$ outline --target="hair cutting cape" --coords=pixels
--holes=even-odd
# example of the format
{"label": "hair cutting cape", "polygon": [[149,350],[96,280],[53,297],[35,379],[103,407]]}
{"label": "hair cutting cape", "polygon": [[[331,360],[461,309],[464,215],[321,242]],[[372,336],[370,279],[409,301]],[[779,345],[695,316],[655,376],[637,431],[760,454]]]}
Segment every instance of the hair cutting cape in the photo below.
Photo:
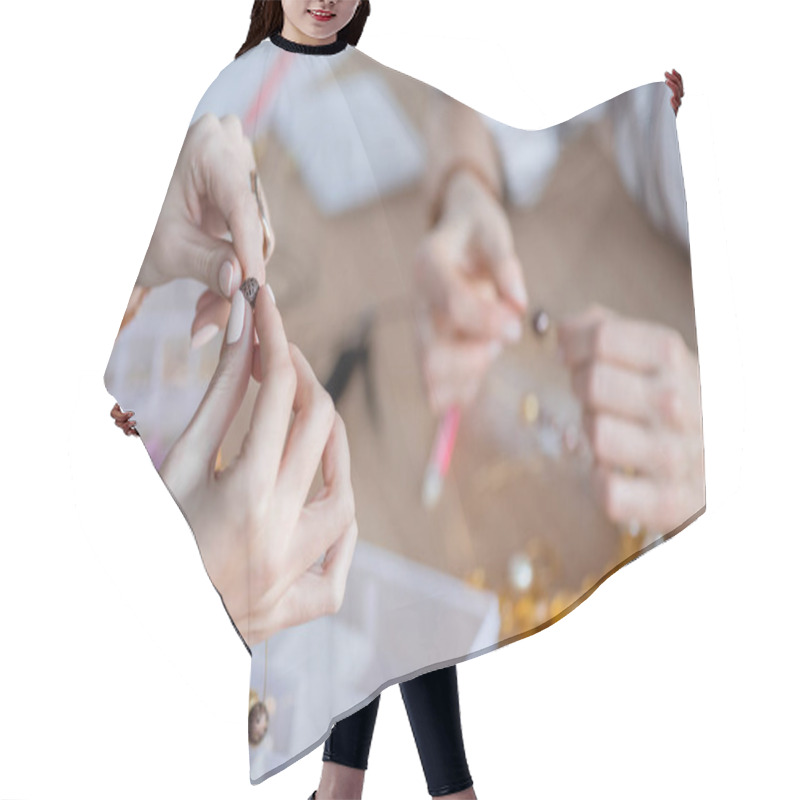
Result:
{"label": "hair cutting cape", "polygon": [[[576,391],[581,379],[558,359],[555,329],[561,319],[600,307],[645,327],[675,330],[696,364],[696,339],[685,197],[670,90],[662,81],[638,87],[553,128],[537,131],[518,130],[481,115],[492,135],[504,177],[504,201],[531,301],[522,340],[507,345],[488,370],[473,402],[463,409],[439,495],[425,496],[425,475],[446,420],[430,411],[415,326],[415,254],[431,223],[422,185],[430,155],[426,116],[439,91],[374,61],[350,45],[333,54],[294,52],[270,38],[225,67],[203,97],[193,117],[237,115],[251,142],[278,246],[265,267],[290,341],[296,343],[333,397],[347,428],[359,536],[339,612],[281,632],[252,647],[251,696],[269,709],[268,733],[257,745],[246,738],[245,686],[242,695],[242,744],[249,747],[251,782],[259,783],[323,742],[335,721],[356,710],[389,685],[497,648],[547,626],[575,607],[619,567],[685,527],[706,508],[702,467],[687,476],[670,474],[666,454],[675,443],[666,436],[648,456],[653,466],[616,473],[650,492],[659,514],[655,522],[620,518],[592,477],[601,445]],[[200,349],[189,348],[196,300],[206,287],[185,278],[153,290],[117,337],[105,377],[107,389],[124,408],[136,411],[139,433],[157,469],[194,414],[217,364],[224,332]],[[246,429],[257,384],[253,381],[221,451],[222,464],[232,462]],[[654,371],[648,398],[655,420],[664,396]],[[691,438],[702,465],[702,431],[674,428],[676,437]],[[591,373],[597,381],[624,374],[629,365],[612,364]],[[608,418],[646,433],[651,423],[614,417]],[[529,322],[540,309],[539,328]]]}

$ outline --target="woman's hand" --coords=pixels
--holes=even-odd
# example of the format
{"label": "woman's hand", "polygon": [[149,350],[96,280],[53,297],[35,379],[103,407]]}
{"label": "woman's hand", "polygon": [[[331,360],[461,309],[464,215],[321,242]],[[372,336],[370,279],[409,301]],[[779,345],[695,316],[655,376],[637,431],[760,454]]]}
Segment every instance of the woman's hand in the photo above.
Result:
{"label": "woman's hand", "polygon": [[440,218],[421,244],[415,262],[415,273],[419,294],[418,319],[422,361],[430,407],[434,413],[440,413],[454,403],[465,405],[472,401],[488,368],[506,343],[519,340],[522,334],[522,317],[528,302],[520,263],[515,252],[509,221],[503,208],[487,188],[467,169],[455,173],[448,183]]}
{"label": "woman's hand", "polygon": [[122,411],[120,406],[117,402],[112,409],[111,414],[115,421],[115,425],[121,429],[128,436],[132,435],[139,436],[138,430],[136,428],[136,422],[133,418],[135,412],[131,411],[125,412]]}
{"label": "woman's hand", "polygon": [[264,252],[264,231],[251,177],[256,168],[252,145],[243,133],[238,116],[228,115],[221,119],[207,113],[189,128],[150,244],[137,281],[137,286],[150,287],[166,283],[177,278],[194,278],[205,284],[216,295],[229,300],[245,278],[254,276],[262,286],[265,280],[265,262],[274,247],[274,240],[265,201],[262,205],[268,229],[268,253]]}
{"label": "woman's hand", "polygon": [[[254,315],[239,290],[234,295],[219,365],[196,415],[162,464],[161,476],[192,527],[209,577],[220,593],[232,619],[250,647],[280,630],[339,610],[357,535],[348,443],[343,422],[297,346],[286,341],[280,313],[266,291],[258,292]],[[222,440],[240,406],[251,375],[253,357],[259,358],[262,378],[248,432],[237,459],[222,472],[215,472],[215,460]],[[310,500],[305,500],[321,460],[323,486]],[[253,321],[261,344],[254,350]]]}
{"label": "woman's hand", "polygon": [[671,104],[676,117],[681,103],[681,99],[684,95],[684,92],[682,76],[674,69],[670,72],[665,72],[666,83],[673,93],[671,100]]}
{"label": "woman's hand", "polygon": [[668,533],[705,506],[705,492],[701,405],[698,360],[675,330],[655,323],[627,319],[595,304],[584,312],[565,319],[558,326],[558,338],[565,365],[570,369],[572,386],[583,406],[583,423],[595,456],[594,481],[599,501],[610,519],[621,524],[636,522],[658,532]]}

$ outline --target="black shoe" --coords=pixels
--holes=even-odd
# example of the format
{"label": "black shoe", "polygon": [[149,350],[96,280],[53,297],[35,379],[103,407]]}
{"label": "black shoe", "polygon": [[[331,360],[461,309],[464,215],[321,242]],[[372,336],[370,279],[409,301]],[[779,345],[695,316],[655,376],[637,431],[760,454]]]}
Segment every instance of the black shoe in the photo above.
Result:
{"label": "black shoe", "polygon": [[315,800],[316,796],[316,789],[309,798],[308,800]]}

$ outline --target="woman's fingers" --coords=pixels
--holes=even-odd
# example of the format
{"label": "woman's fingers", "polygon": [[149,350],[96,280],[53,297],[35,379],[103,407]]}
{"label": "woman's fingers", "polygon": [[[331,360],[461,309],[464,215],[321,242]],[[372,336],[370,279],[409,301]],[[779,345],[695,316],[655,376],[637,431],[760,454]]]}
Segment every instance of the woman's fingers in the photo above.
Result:
{"label": "woman's fingers", "polygon": [[592,483],[597,499],[605,514],[615,523],[622,524],[635,520],[653,530],[668,533],[684,522],[705,504],[703,480],[659,482],[648,476],[627,475],[600,465],[593,468]]}
{"label": "woman's fingers", "polygon": [[592,474],[592,483],[595,495],[606,516],[613,522],[621,525],[635,519],[642,524],[652,524],[655,516],[653,512],[659,501],[659,489],[650,477],[627,475],[604,466],[594,466]]}
{"label": "woman's fingers", "polygon": [[212,474],[217,452],[228,429],[242,402],[251,375],[252,325],[252,314],[241,292],[237,291],[234,296],[219,362],[203,400],[181,438],[181,449],[187,456],[186,469],[189,461],[199,470]]}
{"label": "woman's fingers", "polygon": [[234,115],[228,115],[219,120],[223,136],[214,140],[202,162],[204,170],[203,183],[209,200],[224,219],[233,239],[233,246],[243,270],[243,278],[254,277],[263,285],[265,278],[264,232],[258,200],[253,191],[251,174],[257,170],[251,144],[244,135],[239,118]]}
{"label": "woman's fingers", "polygon": [[697,372],[684,341],[678,332],[659,324],[624,319],[596,306],[584,313],[562,321],[558,327],[558,338],[565,362],[571,370],[572,388],[588,412],[604,412],[650,424],[659,424],[677,430],[692,430],[697,427],[696,417],[699,405]]}
{"label": "woman's fingers", "polygon": [[228,300],[232,298],[233,294],[239,287],[243,281],[242,271],[233,245],[226,240],[208,235],[198,228],[193,228],[185,234],[183,251],[181,257],[189,269],[190,275],[205,284],[212,293]]}
{"label": "woman's fingers", "polygon": [[306,499],[334,424],[336,412],[332,398],[317,379],[310,365],[297,346],[290,343],[289,350],[296,370],[297,384],[293,406],[294,416],[285,446],[285,450],[275,488],[289,508],[296,509],[298,514]]}
{"label": "woman's fingers", "polygon": [[654,422],[658,415],[658,405],[653,383],[645,374],[604,361],[590,361],[573,370],[571,377],[572,389],[584,408],[594,413],[603,412],[645,423]]}
{"label": "woman's fingers", "polygon": [[293,571],[297,574],[302,573],[318,560],[343,534],[355,520],[355,504],[350,471],[350,453],[344,423],[340,415],[336,413],[330,435],[322,455],[323,486],[315,496],[302,510],[295,534],[296,540],[296,560]]}
{"label": "woman's fingers", "polygon": [[636,370],[651,372],[676,363],[681,359],[686,348],[680,335],[673,329],[654,323],[627,319],[616,315],[608,309],[594,305],[584,312],[564,318],[557,326],[557,337],[567,365],[573,367],[592,361],[603,361]]}
{"label": "woman's fingers", "polygon": [[337,613],[341,607],[345,593],[347,576],[351,565],[358,534],[357,524],[355,520],[329,550],[324,563],[321,567],[313,567],[298,576],[279,601],[273,624],[277,630],[304,623],[322,616]]}
{"label": "woman's fingers", "polygon": [[460,270],[454,270],[445,291],[445,300],[444,309],[450,330],[469,337],[488,339],[502,339],[508,342],[518,341],[522,335],[522,324],[519,314],[506,303],[498,298],[494,286],[485,278],[476,278]]}
{"label": "woman's fingers", "polygon": [[[297,384],[296,370],[289,349],[280,313],[264,286],[259,290],[255,303],[255,327],[259,340],[259,352],[262,380],[255,402],[249,431],[244,441],[239,461],[243,475],[248,477],[254,491],[271,493],[276,481],[291,416]],[[249,366],[252,371],[252,359]]]}
{"label": "woman's fingers", "polygon": [[585,412],[583,416],[583,425],[597,463],[609,468],[632,469],[662,481],[682,480],[690,473],[693,465],[685,450],[682,437],[669,429],[646,426],[614,415]]}
{"label": "woman's fingers", "polygon": [[223,298],[208,291],[200,297],[201,302],[205,296],[210,296],[210,299],[200,305],[200,301],[191,326],[192,348],[200,347],[209,341],[222,329],[226,327],[231,308],[231,304]]}
{"label": "woman's fingers", "polygon": [[343,601],[346,588],[347,577],[350,569],[357,541],[358,533],[357,518],[352,523],[344,534],[329,550],[323,564],[323,569],[330,581],[330,587],[333,592],[334,604],[334,612],[339,610]]}
{"label": "woman's fingers", "polygon": [[478,260],[475,254],[469,252],[469,225],[447,223],[430,234],[418,252],[415,266],[420,290],[428,299],[430,305],[438,314],[448,330],[477,338],[503,338],[508,341],[517,341],[523,331],[518,311],[500,298],[492,274]]}
{"label": "woman's fingers", "polygon": [[666,82],[673,93],[670,103],[676,115],[681,103],[681,99],[684,94],[684,90],[682,77],[677,71],[673,69],[672,72],[665,72]]}
{"label": "woman's fingers", "polygon": [[529,304],[521,263],[515,251],[512,232],[506,214],[500,209],[491,210],[487,209],[480,221],[477,236],[479,247],[500,294],[518,309],[521,314]]}
{"label": "woman's fingers", "polygon": [[132,417],[134,413],[133,411],[123,412],[117,402],[111,410],[111,415],[117,423],[125,422]]}

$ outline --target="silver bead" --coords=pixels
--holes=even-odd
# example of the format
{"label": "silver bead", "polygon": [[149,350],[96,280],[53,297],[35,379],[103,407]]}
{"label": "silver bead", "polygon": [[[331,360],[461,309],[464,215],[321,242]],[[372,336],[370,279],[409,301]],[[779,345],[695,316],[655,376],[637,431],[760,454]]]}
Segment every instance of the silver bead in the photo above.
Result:
{"label": "silver bead", "polygon": [[550,318],[548,313],[544,309],[540,309],[535,312],[531,318],[531,323],[533,330],[538,336],[545,336],[550,328]]}

